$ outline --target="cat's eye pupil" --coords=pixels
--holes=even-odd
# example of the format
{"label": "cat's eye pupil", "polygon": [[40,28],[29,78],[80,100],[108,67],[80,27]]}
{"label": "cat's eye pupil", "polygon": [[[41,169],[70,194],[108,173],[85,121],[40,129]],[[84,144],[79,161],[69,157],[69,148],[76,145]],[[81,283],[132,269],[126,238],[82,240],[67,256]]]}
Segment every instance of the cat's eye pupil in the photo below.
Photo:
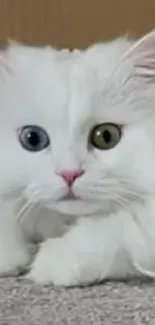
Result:
{"label": "cat's eye pupil", "polygon": [[26,126],[20,129],[19,138],[20,143],[24,149],[35,152],[40,151],[44,149],[50,144],[50,140],[48,135],[46,131],[42,128],[40,126],[36,126],[30,125],[32,126]]}
{"label": "cat's eye pupil", "polygon": [[39,134],[38,134],[35,132],[29,132],[27,136],[29,143],[33,146],[37,146],[40,140]]}
{"label": "cat's eye pupil", "polygon": [[107,130],[106,129],[103,133],[103,137],[105,141],[105,142],[109,143],[111,140],[111,135],[109,131]]}

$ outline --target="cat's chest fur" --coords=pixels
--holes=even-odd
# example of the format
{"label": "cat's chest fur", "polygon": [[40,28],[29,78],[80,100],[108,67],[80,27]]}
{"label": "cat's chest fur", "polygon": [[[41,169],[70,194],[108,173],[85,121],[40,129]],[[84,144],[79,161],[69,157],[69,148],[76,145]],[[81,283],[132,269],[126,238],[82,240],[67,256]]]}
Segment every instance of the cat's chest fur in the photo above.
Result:
{"label": "cat's chest fur", "polygon": [[68,229],[70,226],[76,223],[76,219],[75,216],[69,215],[63,215],[55,211],[51,211],[48,209],[43,207],[39,207],[39,208],[33,211],[29,215],[26,219],[21,222],[20,226],[25,235],[28,240],[28,241],[39,242],[43,241],[50,237],[52,238],[55,237],[59,237],[63,235]]}

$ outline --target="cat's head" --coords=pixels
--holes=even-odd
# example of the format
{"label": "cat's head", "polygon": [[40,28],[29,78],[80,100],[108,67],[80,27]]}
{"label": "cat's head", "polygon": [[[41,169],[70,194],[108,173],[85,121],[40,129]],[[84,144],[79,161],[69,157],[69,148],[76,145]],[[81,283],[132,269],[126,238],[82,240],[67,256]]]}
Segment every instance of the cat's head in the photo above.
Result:
{"label": "cat's head", "polygon": [[26,198],[30,202],[39,204],[68,214],[79,215],[103,213],[109,213],[122,207],[130,206],[138,201],[144,201],[148,194],[154,191],[153,187],[155,175],[155,30],[137,42],[132,42],[121,38],[105,44],[98,44],[83,51],[74,53],[60,52],[51,48],[36,48],[19,45],[13,43],[5,50],[1,52],[0,87],[0,189],[1,197],[9,193]]}

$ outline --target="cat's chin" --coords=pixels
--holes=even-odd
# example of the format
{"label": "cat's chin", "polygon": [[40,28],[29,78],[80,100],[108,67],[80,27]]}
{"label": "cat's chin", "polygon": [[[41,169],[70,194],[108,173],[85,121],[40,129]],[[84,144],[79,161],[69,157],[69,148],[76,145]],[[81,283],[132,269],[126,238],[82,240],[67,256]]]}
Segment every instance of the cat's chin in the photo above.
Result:
{"label": "cat's chin", "polygon": [[78,216],[88,216],[96,214],[98,212],[99,208],[98,204],[92,203],[87,201],[83,201],[79,199],[73,200],[69,199],[67,200],[63,200],[59,201],[52,205],[52,208],[57,211],[61,213],[66,214]]}

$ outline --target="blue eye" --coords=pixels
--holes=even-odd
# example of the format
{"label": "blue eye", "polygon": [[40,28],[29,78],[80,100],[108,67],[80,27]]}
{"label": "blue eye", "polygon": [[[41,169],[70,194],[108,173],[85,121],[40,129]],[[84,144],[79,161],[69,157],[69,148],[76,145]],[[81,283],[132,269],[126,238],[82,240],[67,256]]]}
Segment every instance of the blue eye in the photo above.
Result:
{"label": "blue eye", "polygon": [[39,126],[32,125],[28,125],[21,128],[19,135],[19,140],[23,148],[29,151],[36,152],[40,151],[44,149],[49,146],[50,142],[49,136],[45,130]]}

